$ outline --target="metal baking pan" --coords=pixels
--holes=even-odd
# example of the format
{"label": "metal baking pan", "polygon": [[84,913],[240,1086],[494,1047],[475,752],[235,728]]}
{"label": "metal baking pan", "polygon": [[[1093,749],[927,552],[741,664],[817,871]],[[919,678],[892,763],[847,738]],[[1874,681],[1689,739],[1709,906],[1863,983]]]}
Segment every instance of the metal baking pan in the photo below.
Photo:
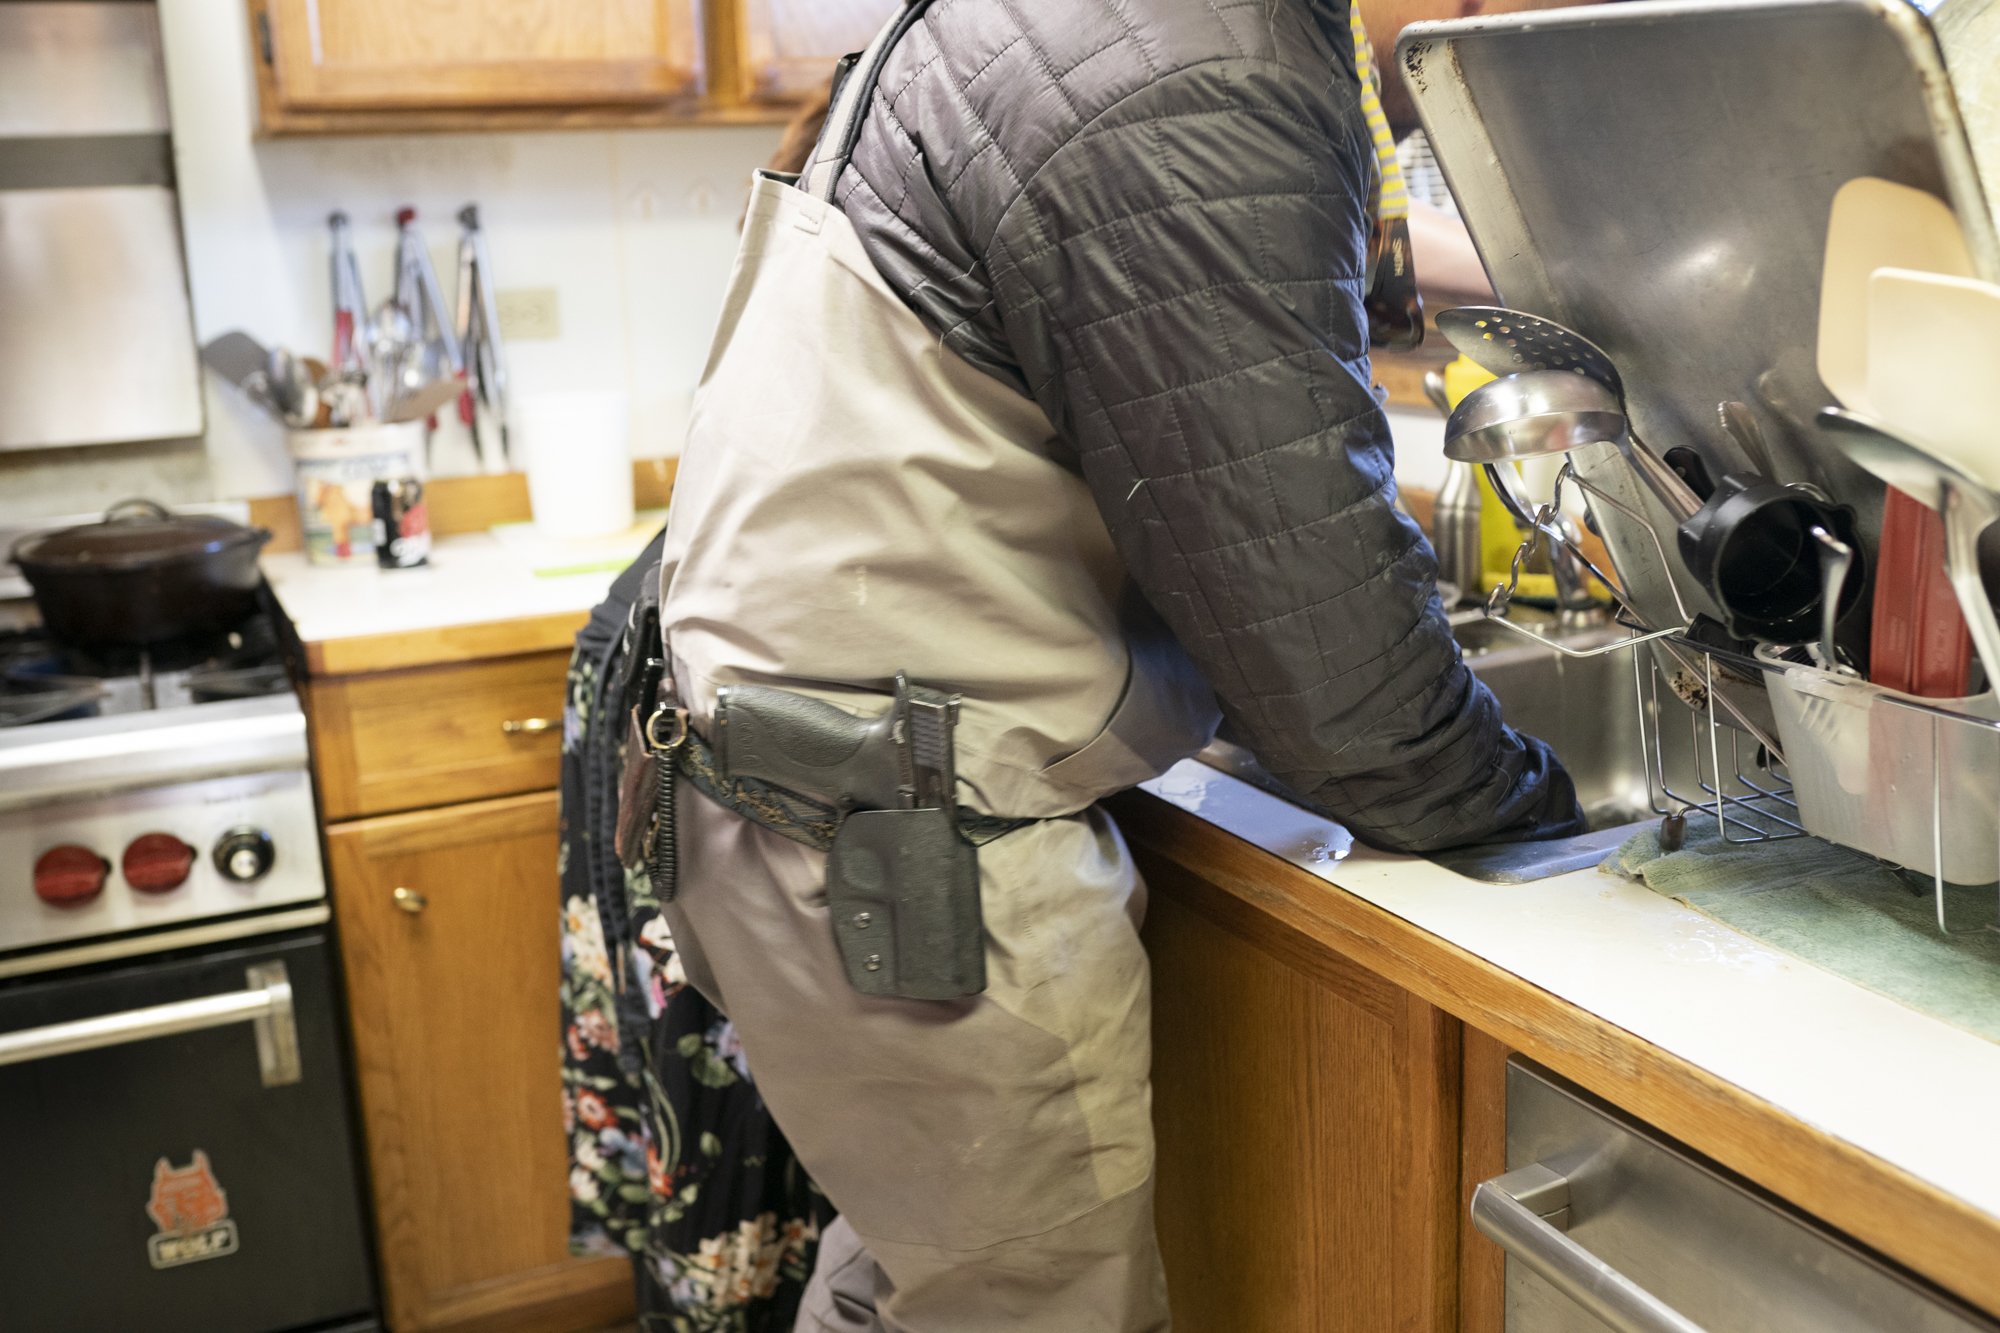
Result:
{"label": "metal baking pan", "polygon": [[[1714,476],[1750,468],[1821,485],[1859,510],[1872,564],[1882,489],[1822,442],[1813,414],[1832,399],[1814,368],[1821,266],[1832,195],[1847,179],[1868,174],[1929,191],[1954,207],[1984,275],[2000,277],[2000,248],[1936,39],[1924,15],[1901,0],[1637,0],[1631,3],[1409,26],[1396,56],[1436,155],[1503,303],[1564,322],[1603,347],[1624,376],[1632,427],[1658,454],[1683,445],[1699,452]],[[1708,609],[1704,593],[1634,525],[1600,513],[1613,556],[1644,617],[1663,626],[1677,618],[1670,577],[1690,610]],[[1607,444],[1574,455],[1585,477],[1647,513],[1670,550],[1674,523]],[[1749,459],[1716,425],[1720,400],[1748,403],[1769,442],[1769,460]]]}

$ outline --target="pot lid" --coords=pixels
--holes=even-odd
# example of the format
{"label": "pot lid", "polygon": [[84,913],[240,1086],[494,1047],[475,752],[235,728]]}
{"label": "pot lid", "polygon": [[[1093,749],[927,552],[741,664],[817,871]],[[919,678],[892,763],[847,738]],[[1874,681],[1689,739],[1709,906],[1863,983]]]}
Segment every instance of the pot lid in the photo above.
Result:
{"label": "pot lid", "polygon": [[102,521],[29,535],[16,545],[12,557],[20,566],[111,569],[132,568],[172,560],[214,554],[249,543],[260,545],[270,537],[268,531],[248,527],[217,515],[177,515],[151,500],[128,500],[113,506]]}

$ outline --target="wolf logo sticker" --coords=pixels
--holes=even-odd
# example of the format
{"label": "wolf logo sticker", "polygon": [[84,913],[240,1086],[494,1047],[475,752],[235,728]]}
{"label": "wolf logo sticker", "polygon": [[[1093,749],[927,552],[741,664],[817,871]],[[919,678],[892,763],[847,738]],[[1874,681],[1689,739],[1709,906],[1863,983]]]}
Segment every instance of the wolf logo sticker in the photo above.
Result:
{"label": "wolf logo sticker", "polygon": [[173,1167],[166,1158],[156,1160],[147,1212],[159,1231],[148,1240],[149,1259],[154,1269],[164,1269],[235,1253],[238,1241],[236,1224],[228,1215],[227,1194],[220,1188],[205,1152],[197,1148],[188,1167]]}

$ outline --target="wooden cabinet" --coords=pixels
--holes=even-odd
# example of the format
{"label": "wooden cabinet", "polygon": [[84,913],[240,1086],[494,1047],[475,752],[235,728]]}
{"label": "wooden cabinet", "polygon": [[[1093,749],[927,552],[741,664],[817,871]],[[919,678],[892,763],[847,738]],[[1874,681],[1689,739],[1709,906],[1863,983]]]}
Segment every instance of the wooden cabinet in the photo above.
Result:
{"label": "wooden cabinet", "polygon": [[543,793],[343,823],[328,830],[332,890],[345,968],[389,1322],[394,1330],[511,1330],[553,1333],[600,1328],[630,1315],[630,1265],[620,1259],[573,1260],[567,1250],[566,1164],[558,1063],[557,797]]}
{"label": "wooden cabinet", "polygon": [[842,55],[863,50],[903,0],[737,0],[738,46],[744,96],[761,100],[786,100],[807,97],[827,86],[834,65]]}
{"label": "wooden cabinet", "polygon": [[270,135],[604,127],[714,123],[783,123],[796,102],[827,84],[838,57],[865,45],[899,0],[489,0],[247,0],[263,132]]}
{"label": "wooden cabinet", "polygon": [[1139,859],[1151,890],[1145,934],[1154,970],[1154,1112],[1158,1143],[1158,1221],[1177,1329],[1190,1333],[1429,1333],[1458,1327],[1460,1024],[1418,998],[1314,943],[1177,865],[1143,853]]}
{"label": "wooden cabinet", "polygon": [[350,1017],[386,1305],[394,1333],[584,1333],[630,1317],[631,1265],[622,1259],[575,1260],[568,1255],[567,1163],[562,1115],[558,1010],[558,770],[567,650],[547,650],[309,679],[306,694]]}
{"label": "wooden cabinet", "polygon": [[692,0],[466,0],[460,3],[411,3],[407,0],[265,0],[276,98],[283,108],[322,111],[361,108],[584,104],[660,100],[691,91],[697,73],[698,49]]}

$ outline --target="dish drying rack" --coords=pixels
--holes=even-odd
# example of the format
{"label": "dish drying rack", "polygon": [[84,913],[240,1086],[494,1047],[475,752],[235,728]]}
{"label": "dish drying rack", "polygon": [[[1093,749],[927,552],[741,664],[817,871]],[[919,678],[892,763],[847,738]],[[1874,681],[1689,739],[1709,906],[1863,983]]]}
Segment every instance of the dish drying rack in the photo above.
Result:
{"label": "dish drying rack", "polygon": [[[1506,581],[1491,590],[1484,618],[1563,656],[1577,659],[1630,651],[1641,743],[1647,754],[1647,797],[1652,813],[1665,817],[1706,811],[1727,843],[1752,844],[1815,836],[1930,880],[1938,930],[1947,935],[1965,932],[1946,923],[1947,889],[1992,886],[1996,909],[1979,930],[2000,930],[2000,688],[1966,699],[1923,699],[1869,683],[1836,664],[1807,660],[1805,650],[1762,647],[1749,657],[1692,638],[1694,618],[1674,590],[1681,624],[1657,630],[1638,621],[1619,582],[1595,567],[1559,524],[1563,490],[1572,483],[1590,499],[1636,520],[1666,562],[1657,532],[1635,511],[1564,464],[1549,502],[1535,511]],[[1632,634],[1616,642],[1578,648],[1539,633],[1506,615],[1525,563],[1539,542],[1559,544],[1610,591],[1617,604],[1616,622]]]}

